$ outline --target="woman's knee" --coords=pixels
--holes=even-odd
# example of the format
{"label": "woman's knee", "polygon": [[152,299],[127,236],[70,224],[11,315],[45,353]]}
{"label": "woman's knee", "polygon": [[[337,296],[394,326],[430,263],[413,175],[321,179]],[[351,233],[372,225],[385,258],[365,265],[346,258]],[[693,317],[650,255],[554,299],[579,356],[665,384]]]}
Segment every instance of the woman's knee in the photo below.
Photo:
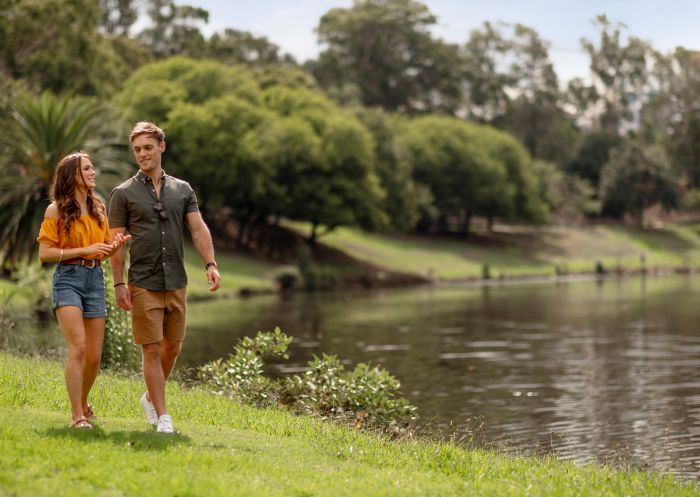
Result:
{"label": "woman's knee", "polygon": [[69,358],[77,359],[81,361],[85,360],[86,356],[86,344],[83,342],[79,342],[77,343],[69,344],[68,350],[68,354]]}
{"label": "woman's knee", "polygon": [[93,368],[98,368],[100,364],[101,360],[101,354],[98,354],[94,352],[86,352],[85,359],[86,366]]}

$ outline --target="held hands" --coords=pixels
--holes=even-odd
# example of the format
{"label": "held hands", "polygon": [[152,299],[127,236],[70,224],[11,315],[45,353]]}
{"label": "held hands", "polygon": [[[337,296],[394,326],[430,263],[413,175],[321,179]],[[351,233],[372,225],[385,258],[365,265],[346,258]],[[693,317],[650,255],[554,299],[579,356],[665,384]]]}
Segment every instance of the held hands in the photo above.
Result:
{"label": "held hands", "polygon": [[214,292],[220,288],[221,279],[218,270],[215,266],[209,266],[207,269],[207,277],[209,285],[209,291]]}

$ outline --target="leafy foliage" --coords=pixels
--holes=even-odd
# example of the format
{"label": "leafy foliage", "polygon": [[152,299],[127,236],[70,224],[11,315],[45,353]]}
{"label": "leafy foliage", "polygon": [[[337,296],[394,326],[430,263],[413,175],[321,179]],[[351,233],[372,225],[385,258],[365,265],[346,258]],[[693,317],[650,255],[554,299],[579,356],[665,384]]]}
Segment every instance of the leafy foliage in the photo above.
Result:
{"label": "leafy foliage", "polygon": [[48,201],[48,195],[56,165],[66,154],[82,149],[91,154],[94,164],[100,172],[123,173],[123,164],[119,150],[101,124],[106,112],[104,107],[90,100],[66,96],[58,97],[46,92],[39,98],[24,96],[18,99],[14,106],[13,121],[10,127],[0,131],[0,138],[9,150],[9,154],[2,166],[4,173],[0,179],[0,265],[13,269],[20,261],[33,259],[38,248],[35,238],[39,230]]}
{"label": "leafy foliage", "polygon": [[277,328],[272,332],[260,332],[253,338],[246,337],[238,343],[227,361],[220,359],[200,367],[198,373],[200,381],[212,388],[215,394],[228,396],[237,400],[259,406],[283,405],[296,412],[318,416],[351,424],[357,428],[377,429],[391,435],[404,435],[416,417],[416,408],[408,403],[399,392],[400,384],[392,375],[378,367],[360,363],[353,371],[347,371],[336,356],[325,355],[310,362],[308,370],[302,374],[282,379],[273,379],[263,376],[263,358],[268,357],[288,357],[286,351],[292,340]]}
{"label": "leafy foliage", "polygon": [[116,299],[113,284],[113,277],[110,270],[105,270],[105,279],[107,314],[105,324],[105,333],[100,367],[118,370],[135,371],[140,367],[140,355],[138,349],[134,344],[131,329],[131,322],[129,313],[116,306]]}

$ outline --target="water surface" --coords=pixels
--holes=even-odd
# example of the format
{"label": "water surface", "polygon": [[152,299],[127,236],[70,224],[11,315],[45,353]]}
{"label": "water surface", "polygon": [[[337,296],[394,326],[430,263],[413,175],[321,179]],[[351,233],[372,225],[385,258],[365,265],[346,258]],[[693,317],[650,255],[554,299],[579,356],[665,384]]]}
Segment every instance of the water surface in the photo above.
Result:
{"label": "water surface", "polygon": [[360,361],[383,365],[398,378],[407,397],[418,407],[423,423],[438,424],[448,431],[468,420],[469,428],[485,422],[478,433],[480,440],[531,452],[553,452],[563,459],[620,461],[651,469],[671,471],[682,476],[700,477],[700,277],[662,277],[552,283],[506,284],[481,287],[424,287],[416,289],[301,295],[191,304],[187,340],[179,364],[194,366],[229,353],[239,337],[280,326],[284,332],[295,337],[291,360],[277,366],[281,372],[300,371],[313,354],[336,353],[351,367]]}

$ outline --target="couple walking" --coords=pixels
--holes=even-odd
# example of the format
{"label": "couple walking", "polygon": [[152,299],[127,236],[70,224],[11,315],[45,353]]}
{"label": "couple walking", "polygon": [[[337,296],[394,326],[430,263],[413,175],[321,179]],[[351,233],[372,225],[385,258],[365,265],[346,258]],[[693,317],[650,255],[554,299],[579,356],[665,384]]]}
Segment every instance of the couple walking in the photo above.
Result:
{"label": "couple walking", "polygon": [[[109,258],[112,267],[117,305],[131,312],[134,342],[141,346],[144,378],[147,390],[139,400],[150,424],[156,425],[158,432],[173,433],[172,419],[166,410],[165,383],[180,352],[185,333],[187,279],[184,267],[184,225],[188,226],[196,250],[202,258],[212,293],[220,287],[220,278],[215,260],[211,235],[199,212],[196,196],[189,184],[166,174],[162,168],[161,159],[166,147],[164,132],[153,123],[139,121],[131,132],[130,141],[140,171],[112,191],[108,214],[104,205],[94,194],[96,172],[90,158],[84,151],[70,154],[58,163],[51,190],[51,203],[47,209],[38,238],[40,259],[44,262],[58,262],[53,276],[52,307],[68,346],[65,379],[72,410],[71,428],[91,429],[96,416],[87,398],[98,373],[104,335],[106,308],[102,262]],[[124,245],[131,240],[128,285],[124,280]]]}

